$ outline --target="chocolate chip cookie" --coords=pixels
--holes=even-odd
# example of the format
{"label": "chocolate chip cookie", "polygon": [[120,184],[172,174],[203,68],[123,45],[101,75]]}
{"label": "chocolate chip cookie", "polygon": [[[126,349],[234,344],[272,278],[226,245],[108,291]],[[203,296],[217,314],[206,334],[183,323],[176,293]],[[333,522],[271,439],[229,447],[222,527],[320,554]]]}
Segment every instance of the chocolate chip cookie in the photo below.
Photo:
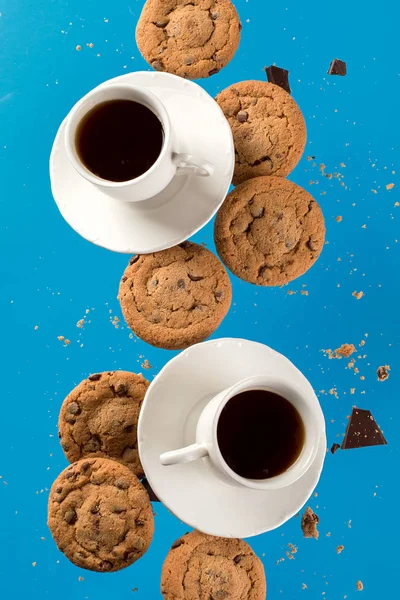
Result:
{"label": "chocolate chip cookie", "polygon": [[266,594],[266,583],[263,565],[247,543],[239,539],[228,539],[206,535],[199,532],[193,531],[179,539],[173,544],[165,560],[162,571],[161,584],[161,591],[165,600],[191,600],[195,598],[243,600],[265,600]]}
{"label": "chocolate chip cookie", "polygon": [[233,57],[239,45],[241,26],[237,12],[230,0],[147,0],[144,7],[136,29],[136,38],[139,49],[146,61],[157,71],[166,71],[189,79],[204,78],[219,72]]}
{"label": "chocolate chip cookie", "polygon": [[217,214],[214,233],[218,254],[227,267],[240,278],[251,283],[264,286],[278,286],[283,285],[305,273],[319,257],[324,243],[325,229],[322,212],[318,204],[308,192],[299,186],[285,179],[271,176],[254,178],[240,185],[230,193]]}
{"label": "chocolate chip cookie", "polygon": [[154,526],[152,509],[147,493],[135,475],[126,467],[112,460],[97,458],[80,460],[67,468],[58,476],[50,491],[48,506],[48,524],[58,548],[77,566],[94,571],[105,572],[115,571],[127,567],[141,557],[147,550],[152,539]]}
{"label": "chocolate chip cookie", "polygon": [[65,399],[61,408],[58,425],[61,444],[68,460],[74,462],[85,457],[101,457],[116,460],[128,467],[138,476],[143,475],[143,470],[140,462],[137,445],[137,424],[140,410],[149,382],[140,375],[122,371],[116,371],[93,374],[79,384]]}
{"label": "chocolate chip cookie", "polygon": [[193,243],[185,242],[170,249],[148,255],[134,256],[127,267],[121,280],[118,296],[126,322],[136,335],[148,343],[161,348],[178,350],[204,340],[216,330],[229,310],[231,299],[231,284],[227,273],[218,258],[205,248]]}
{"label": "chocolate chip cookie", "polygon": [[303,116],[298,106],[291,96],[280,87],[271,83],[259,81],[243,81],[227,88],[220,93],[216,99],[231,126],[235,147],[235,167],[233,183],[237,185],[251,178],[266,175],[286,176],[292,171],[299,161],[303,153],[306,141],[306,128]]}

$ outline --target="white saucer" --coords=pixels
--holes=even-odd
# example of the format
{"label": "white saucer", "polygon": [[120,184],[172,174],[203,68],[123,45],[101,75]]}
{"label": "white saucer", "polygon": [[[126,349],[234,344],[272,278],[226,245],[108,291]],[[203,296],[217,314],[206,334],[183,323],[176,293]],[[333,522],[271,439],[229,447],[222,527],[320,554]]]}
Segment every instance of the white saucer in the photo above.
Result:
{"label": "white saucer", "polygon": [[227,121],[215,100],[195,83],[167,73],[137,72],[114,78],[100,85],[120,82],[148,87],[165,105],[169,113],[173,129],[180,141],[179,152],[200,156],[215,165],[211,177],[182,176],[176,177],[162,194],[150,201],[129,204],[109,197],[78,175],[68,160],[64,144],[65,119],[60,127],[54,143],[50,159],[50,173],[52,193],[62,215],[72,228],[84,238],[97,245],[121,253],[149,253],[173,246],[187,239],[199,230],[213,217],[225,198],[232,180],[234,165],[234,149],[231,131]]}
{"label": "white saucer", "polygon": [[319,480],[326,452],[326,436],[322,435],[314,463],[301,479],[284,489],[269,491],[252,490],[231,485],[222,481],[213,470],[202,460],[180,465],[162,467],[159,458],[161,453],[182,447],[195,441],[195,430],[197,418],[208,400],[219,392],[244,378],[272,372],[276,375],[280,373],[290,374],[291,379],[312,403],[319,403],[309,382],[290,361],[267,346],[251,341],[226,338],[207,342],[190,347],[171,360],[162,370],[150,385],[141,410],[138,427],[139,454],[148,480],[157,497],[181,520],[190,526],[208,534],[226,537],[252,537],[276,528],[284,523],[300,510],[311,495]]}

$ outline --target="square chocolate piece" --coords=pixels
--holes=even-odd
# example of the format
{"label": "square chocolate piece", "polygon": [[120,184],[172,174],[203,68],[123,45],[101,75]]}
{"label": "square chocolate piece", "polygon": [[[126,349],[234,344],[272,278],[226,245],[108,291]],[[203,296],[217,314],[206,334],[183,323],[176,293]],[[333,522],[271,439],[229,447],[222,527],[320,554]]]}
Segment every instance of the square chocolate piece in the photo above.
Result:
{"label": "square chocolate piece", "polygon": [[331,63],[328,72],[329,75],[334,75],[345,76],[347,73],[347,67],[346,62],[343,61],[338,59],[334,59]]}
{"label": "square chocolate piece", "polygon": [[267,76],[268,82],[272,83],[280,87],[290,94],[291,90],[289,83],[289,71],[274,65],[269,66],[265,68]]}

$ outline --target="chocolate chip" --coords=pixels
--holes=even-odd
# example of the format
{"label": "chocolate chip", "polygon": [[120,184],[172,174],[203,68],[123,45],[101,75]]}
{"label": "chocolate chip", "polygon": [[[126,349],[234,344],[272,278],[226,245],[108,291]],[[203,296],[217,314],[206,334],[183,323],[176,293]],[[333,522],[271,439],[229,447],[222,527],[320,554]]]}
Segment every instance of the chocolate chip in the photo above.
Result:
{"label": "chocolate chip", "polygon": [[224,297],[224,292],[222,291],[217,291],[213,293],[215,298],[219,303]]}
{"label": "chocolate chip", "polygon": [[202,312],[205,310],[205,306],[201,304],[195,304],[192,309],[193,310],[199,311]]}
{"label": "chocolate chip", "polygon": [[84,472],[85,472],[90,468],[91,464],[92,463],[86,462],[84,462],[81,466],[81,471]]}
{"label": "chocolate chip", "polygon": [[137,526],[141,527],[145,525],[145,521],[143,519],[137,518],[136,520],[135,518],[135,523]]}
{"label": "chocolate chip", "polygon": [[287,242],[286,240],[285,247],[288,249],[292,249],[295,245],[295,241],[293,240],[288,240]]}
{"label": "chocolate chip", "polygon": [[314,240],[310,237],[307,243],[308,248],[312,251],[317,251],[318,249],[318,247]]}
{"label": "chocolate chip", "polygon": [[193,275],[189,273],[188,272],[188,276],[190,280],[196,282],[204,279],[204,277],[203,276],[199,276]]}
{"label": "chocolate chip", "polygon": [[95,505],[93,505],[90,509],[91,514],[98,514],[100,509],[99,505],[97,504]]}
{"label": "chocolate chip", "polygon": [[159,283],[159,280],[157,279],[153,279],[151,282],[152,287],[157,287]]}
{"label": "chocolate chip", "polygon": [[128,394],[129,388],[127,384],[125,383],[119,383],[116,387],[115,389],[115,393],[119,396],[125,396]]}
{"label": "chocolate chip", "polygon": [[77,515],[75,511],[75,510],[70,509],[72,510],[67,510],[64,515],[64,519],[67,523],[71,525],[75,523],[77,520]]}
{"label": "chocolate chip", "polygon": [[74,415],[78,415],[81,411],[79,404],[76,402],[70,402],[67,406],[67,410],[70,414]]}
{"label": "chocolate chip", "polygon": [[127,277],[125,276],[123,276],[121,280],[123,283],[127,281]]}
{"label": "chocolate chip", "polygon": [[101,442],[100,438],[96,435],[93,435],[89,440],[83,447],[84,451],[87,452],[96,452],[100,450],[101,446]]}
{"label": "chocolate chip", "polygon": [[209,72],[209,76],[211,76],[215,74],[219,73],[220,69],[219,68],[215,68],[210,71]]}
{"label": "chocolate chip", "polygon": [[189,66],[193,64],[194,60],[194,58],[192,57],[186,57],[184,60],[185,65]]}
{"label": "chocolate chip", "polygon": [[161,60],[155,59],[157,60],[152,61],[151,66],[157,71],[164,71],[165,69],[163,62]]}
{"label": "chocolate chip", "polygon": [[248,112],[243,110],[242,110],[238,112],[237,116],[237,120],[241,123],[247,122],[248,118]]}
{"label": "chocolate chip", "polygon": [[184,280],[182,279],[180,279],[177,281],[177,285],[178,289],[186,289],[186,285]]}
{"label": "chocolate chip", "polygon": [[111,570],[113,566],[111,562],[109,561],[103,561],[101,564],[101,571],[109,571]]}
{"label": "chocolate chip", "polygon": [[242,559],[245,556],[241,554],[238,555],[236,555],[233,560],[234,560],[235,565],[236,564],[240,563]]}
{"label": "chocolate chip", "polygon": [[334,59],[331,63],[329,69],[327,73],[330,75],[334,75],[345,76],[347,73],[347,67],[346,62],[343,61],[338,59]]}
{"label": "chocolate chip", "polygon": [[189,247],[190,246],[190,242],[186,241],[183,242],[178,245],[183,249],[185,249]]}
{"label": "chocolate chip", "polygon": [[129,483],[123,480],[119,479],[118,478],[115,482],[115,486],[119,489],[121,490],[125,490],[129,488]]}
{"label": "chocolate chip", "polygon": [[130,433],[134,430],[134,426],[133,425],[129,425],[125,427],[124,430],[125,433]]}
{"label": "chocolate chip", "polygon": [[155,25],[160,28],[164,28],[169,24],[169,20],[170,19],[167,18],[154,22]]}
{"label": "chocolate chip", "polygon": [[177,540],[172,544],[171,549],[175,549],[179,547],[184,544],[184,540],[181,538]]}
{"label": "chocolate chip", "polygon": [[220,17],[220,14],[217,12],[214,11],[210,13],[211,15],[211,19],[215,21],[216,20]]}
{"label": "chocolate chip", "polygon": [[131,258],[129,262],[129,265],[132,265],[138,261],[140,256],[139,255],[135,255],[132,257]]}
{"label": "chocolate chip", "polygon": [[250,208],[250,212],[254,219],[255,218],[262,218],[264,215],[265,211],[264,207],[255,206],[251,206]]}
{"label": "chocolate chip", "polygon": [[76,474],[73,468],[67,470],[65,475],[67,479],[71,479],[75,476],[76,478]]}
{"label": "chocolate chip", "polygon": [[115,513],[116,514],[120,514],[126,511],[126,509],[121,506],[114,506],[113,508],[112,506],[111,512]]}
{"label": "chocolate chip", "polygon": [[272,65],[270,66],[265,68],[267,76],[268,82],[277,85],[283,89],[290,94],[291,92],[289,81],[289,71],[285,69]]}
{"label": "chocolate chip", "polygon": [[76,419],[72,416],[70,415],[66,415],[65,417],[65,421],[70,424],[72,425],[76,423]]}
{"label": "chocolate chip", "polygon": [[339,448],[340,450],[340,444],[334,443],[331,448],[330,450],[332,454],[336,454],[335,453]]}
{"label": "chocolate chip", "polygon": [[60,494],[62,493],[63,489],[62,487],[59,487],[55,489],[55,493]]}
{"label": "chocolate chip", "polygon": [[161,322],[161,318],[160,316],[156,314],[152,314],[150,318],[150,320],[153,324],[157,324]]}
{"label": "chocolate chip", "polygon": [[94,374],[90,375],[88,379],[91,381],[97,381],[101,379],[102,375],[101,373],[96,373],[98,374]]}

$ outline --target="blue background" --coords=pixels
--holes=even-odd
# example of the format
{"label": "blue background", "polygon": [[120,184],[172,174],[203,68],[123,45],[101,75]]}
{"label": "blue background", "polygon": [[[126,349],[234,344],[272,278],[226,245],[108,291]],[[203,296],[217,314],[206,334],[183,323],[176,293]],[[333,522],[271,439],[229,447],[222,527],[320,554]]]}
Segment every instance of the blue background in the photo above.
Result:
{"label": "blue background", "polygon": [[[274,63],[289,69],[292,92],[303,111],[309,128],[306,154],[290,178],[312,192],[324,210],[328,240],[318,264],[302,278],[281,289],[256,288],[233,278],[234,306],[215,336],[236,336],[261,341],[284,353],[308,376],[320,398],[327,421],[328,445],[341,440],[353,404],[371,410],[388,440],[388,446],[328,454],[317,494],[308,502],[320,517],[320,540],[303,540],[298,516],[278,530],[249,541],[265,563],[270,599],[328,598],[395,598],[398,594],[398,497],[400,403],[398,394],[399,360],[399,218],[398,137],[399,73],[397,23],[400,14],[395,1],[382,0],[372,11],[361,1],[267,3],[260,0],[235,1],[243,22],[242,43],[234,59],[221,73],[200,83],[213,95],[230,84],[245,79],[264,79],[263,66]],[[62,399],[89,372],[114,369],[139,370],[144,357],[153,365],[145,374],[151,379],[173,354],[153,348],[130,336],[122,320],[118,329],[110,322],[121,315],[116,298],[119,280],[129,258],[100,249],[79,238],[62,219],[49,192],[48,158],[57,127],[72,105],[91,88],[112,76],[147,68],[135,45],[134,31],[143,1],[69,0],[0,0],[0,297],[2,366],[0,420],[0,598],[55,598],[59,600],[158,599],[161,564],[171,544],[187,528],[157,503],[154,540],[148,553],[132,567],[115,574],[97,574],[77,569],[58,552],[45,523],[48,488],[67,463],[58,444],[56,424]],[[356,375],[345,360],[330,360],[320,351],[347,342],[357,345]],[[348,77],[330,77],[325,74],[334,56],[348,61]],[[213,248],[211,223],[194,238]],[[391,364],[390,378],[382,384],[376,380],[376,368]],[[288,542],[299,547],[293,561],[287,558]],[[326,164],[326,173],[342,173],[330,180],[321,175],[319,164]],[[364,582],[364,592],[356,591],[356,580]],[[85,328],[76,328],[76,322],[85,316]],[[67,347],[56,336],[64,336],[72,342]],[[365,293],[359,301],[352,295],[353,291]],[[339,556],[335,550],[339,544],[346,546]],[[338,397],[326,392],[335,387]],[[305,156],[316,156],[315,164]]]}

